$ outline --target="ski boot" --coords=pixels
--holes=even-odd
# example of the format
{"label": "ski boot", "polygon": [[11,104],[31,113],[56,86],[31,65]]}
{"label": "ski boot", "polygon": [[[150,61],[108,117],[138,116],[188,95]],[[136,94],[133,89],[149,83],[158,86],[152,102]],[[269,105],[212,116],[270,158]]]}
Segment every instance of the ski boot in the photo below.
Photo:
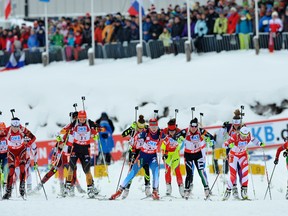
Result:
{"label": "ski boot", "polygon": [[63,197],[65,197],[65,186],[63,182],[60,182],[60,191],[59,195]]}
{"label": "ski boot", "polygon": [[98,195],[100,191],[95,188],[93,183],[91,186],[87,186],[87,193],[89,198],[94,198]]}
{"label": "ski boot", "polygon": [[241,195],[242,199],[248,199],[247,191],[247,187],[242,186],[241,189]]}
{"label": "ski boot", "polygon": [[113,200],[114,200],[119,197],[120,197],[124,189],[120,187],[116,192],[117,193],[115,193],[108,199]]}
{"label": "ski boot", "polygon": [[208,199],[210,195],[210,191],[209,187],[205,187],[204,189],[205,199]]}
{"label": "ski boot", "polygon": [[239,199],[238,189],[237,186],[233,186],[232,191],[232,195],[235,199]]}
{"label": "ski boot", "polygon": [[158,195],[158,190],[157,189],[153,189],[152,196],[153,200],[159,200],[160,198],[159,193]]}
{"label": "ski boot", "polygon": [[129,188],[125,188],[122,196],[122,199],[126,199],[128,197],[129,193]]}
{"label": "ski boot", "polygon": [[152,195],[150,189],[150,185],[146,185],[145,188],[145,194],[148,198],[149,197]]}
{"label": "ski boot", "polygon": [[166,186],[166,195],[169,196],[170,196],[172,192],[172,188],[171,183],[167,183]]}
{"label": "ski boot", "polygon": [[191,191],[190,189],[184,189],[184,197],[187,201],[189,199]]}
{"label": "ski boot", "polygon": [[180,186],[179,184],[179,192],[182,198],[184,198],[184,187],[182,183]]}
{"label": "ski boot", "polygon": [[25,183],[26,182],[22,181],[21,180],[19,188],[19,192],[22,197],[24,197],[25,193]]}
{"label": "ski boot", "polygon": [[3,196],[2,198],[5,199],[9,199],[11,197],[12,191],[12,187],[7,186],[6,188],[6,192]]}
{"label": "ski boot", "polygon": [[225,201],[229,199],[231,194],[231,189],[229,189],[227,188],[224,194],[223,201]]}

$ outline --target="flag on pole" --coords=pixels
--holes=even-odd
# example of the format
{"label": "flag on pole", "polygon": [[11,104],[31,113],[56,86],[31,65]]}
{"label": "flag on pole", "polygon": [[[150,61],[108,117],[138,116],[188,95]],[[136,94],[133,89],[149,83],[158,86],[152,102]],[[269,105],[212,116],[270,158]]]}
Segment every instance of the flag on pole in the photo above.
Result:
{"label": "flag on pole", "polygon": [[38,0],[41,2],[47,2],[47,3],[51,1],[49,0]]}
{"label": "flag on pole", "polygon": [[5,0],[5,10],[4,8],[5,20],[6,18],[7,20],[10,15],[12,10],[11,4],[11,0]]}
{"label": "flag on pole", "polygon": [[[128,12],[130,15],[134,15],[134,16],[139,14],[139,2],[136,0],[131,4],[131,5],[129,9],[128,8]],[[142,15],[145,15],[143,5],[142,7]]]}
{"label": "flag on pole", "polygon": [[8,71],[10,70],[14,70],[25,66],[25,54],[26,53],[22,52],[21,56],[18,62],[17,61],[15,57],[14,53],[11,53],[9,60],[9,61],[6,65],[4,69],[0,70],[0,72]]}

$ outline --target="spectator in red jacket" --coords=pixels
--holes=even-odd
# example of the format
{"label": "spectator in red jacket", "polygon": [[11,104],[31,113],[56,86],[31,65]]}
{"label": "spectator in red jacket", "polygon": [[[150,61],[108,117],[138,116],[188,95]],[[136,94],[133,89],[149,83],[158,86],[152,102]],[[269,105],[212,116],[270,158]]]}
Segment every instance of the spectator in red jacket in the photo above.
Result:
{"label": "spectator in red jacket", "polygon": [[96,27],[95,32],[94,30],[95,42],[97,43],[101,43],[103,44],[102,32],[104,28],[104,22],[101,20]]}
{"label": "spectator in red jacket", "polygon": [[79,31],[76,31],[75,38],[75,47],[81,47],[82,43],[82,38],[81,31],[77,30]]}
{"label": "spectator in red jacket", "polygon": [[240,17],[239,16],[235,7],[232,7],[230,10],[230,14],[228,18],[228,25],[227,32],[228,34],[232,34],[235,33],[237,24],[239,20]]}

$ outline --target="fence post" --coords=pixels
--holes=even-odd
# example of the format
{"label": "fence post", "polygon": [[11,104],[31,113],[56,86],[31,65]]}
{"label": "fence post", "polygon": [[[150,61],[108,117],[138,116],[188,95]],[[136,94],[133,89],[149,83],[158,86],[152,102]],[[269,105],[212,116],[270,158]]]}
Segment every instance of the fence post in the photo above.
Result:
{"label": "fence post", "polygon": [[191,42],[192,41],[189,40],[185,41],[185,47],[186,61],[189,62],[191,61]]}
{"label": "fence post", "polygon": [[142,59],[143,53],[143,49],[142,44],[138,43],[140,44],[137,44],[136,48],[137,56],[137,64],[141,64],[143,62]]}
{"label": "fence post", "polygon": [[259,53],[259,38],[256,36],[254,36],[253,39],[254,46],[256,54],[257,56]]}
{"label": "fence post", "polygon": [[43,52],[42,55],[42,63],[44,67],[48,65],[49,63],[49,56],[47,52]]}
{"label": "fence post", "polygon": [[88,54],[89,66],[93,66],[95,62],[94,61],[94,53],[93,48],[89,48],[88,50]]}

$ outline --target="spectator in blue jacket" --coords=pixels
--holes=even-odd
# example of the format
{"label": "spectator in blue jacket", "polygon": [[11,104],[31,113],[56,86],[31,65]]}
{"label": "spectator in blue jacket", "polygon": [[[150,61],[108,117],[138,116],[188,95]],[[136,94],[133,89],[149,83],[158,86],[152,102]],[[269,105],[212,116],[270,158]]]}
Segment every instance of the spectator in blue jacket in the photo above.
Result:
{"label": "spectator in blue jacket", "polygon": [[[114,148],[114,142],[112,134],[113,134],[114,130],[114,126],[112,120],[108,117],[107,113],[103,112],[98,120],[96,120],[96,123],[102,127],[106,128],[105,132],[99,132],[99,136],[98,143],[99,154],[97,158],[97,164],[101,163],[103,164],[105,159],[106,164],[109,165],[110,165],[112,157],[111,156],[112,149]],[[101,158],[102,153],[100,152],[103,152],[104,158]]]}
{"label": "spectator in blue jacket", "polygon": [[34,50],[39,47],[39,42],[37,38],[37,36],[34,31],[35,30],[31,29],[30,35],[28,39],[28,47],[30,50]]}
{"label": "spectator in blue jacket", "polygon": [[194,31],[196,36],[196,38],[194,42],[194,44],[196,48],[198,53],[203,52],[202,42],[204,35],[206,35],[208,31],[208,30],[205,19],[206,19],[206,15],[204,14],[198,14],[197,16],[197,20]]}
{"label": "spectator in blue jacket", "polygon": [[266,11],[266,12],[265,16],[262,17],[259,22],[259,31],[262,32],[269,32],[269,22],[272,17],[271,16],[272,11],[271,8],[268,8]]}
{"label": "spectator in blue jacket", "polygon": [[151,36],[149,32],[152,25],[151,19],[150,16],[147,16],[144,22],[143,23],[143,38],[145,41],[149,41],[151,38]]}

